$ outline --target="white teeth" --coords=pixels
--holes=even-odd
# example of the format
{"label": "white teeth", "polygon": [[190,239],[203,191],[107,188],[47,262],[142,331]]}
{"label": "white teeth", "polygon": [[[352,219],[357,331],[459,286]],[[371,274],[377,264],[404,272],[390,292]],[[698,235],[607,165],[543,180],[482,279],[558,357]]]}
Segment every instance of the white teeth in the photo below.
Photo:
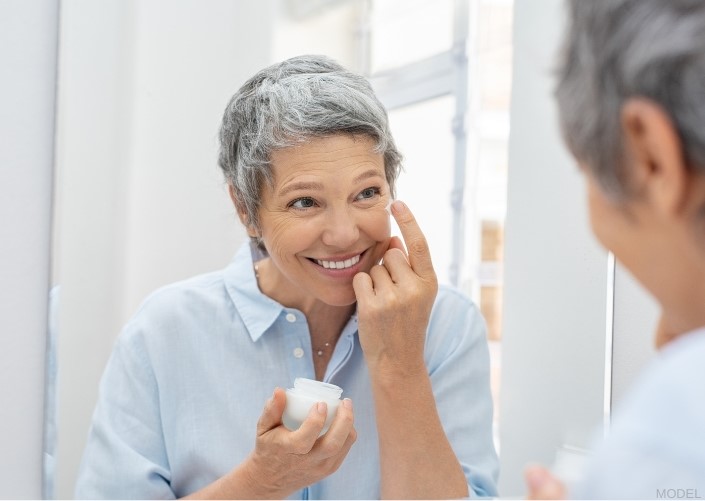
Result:
{"label": "white teeth", "polygon": [[317,264],[327,269],[344,269],[349,268],[358,263],[360,259],[360,255],[355,256],[355,257],[342,261],[315,260]]}

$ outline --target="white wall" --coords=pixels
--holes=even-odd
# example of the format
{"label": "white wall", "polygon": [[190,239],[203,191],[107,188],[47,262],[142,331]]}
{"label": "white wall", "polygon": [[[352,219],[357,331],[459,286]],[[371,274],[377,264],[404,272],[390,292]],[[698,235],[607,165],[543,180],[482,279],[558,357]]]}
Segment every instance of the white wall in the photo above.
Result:
{"label": "white wall", "polygon": [[20,0],[6,0],[0,3],[0,66],[3,70],[0,83],[0,245],[0,402],[0,498],[13,499],[42,498],[42,468],[44,396],[44,371],[49,279],[56,70],[56,53],[58,22],[58,1],[27,2]]}
{"label": "white wall", "polygon": [[655,353],[654,342],[654,335],[658,320],[658,306],[655,300],[648,294],[623,267],[617,264],[615,273],[614,318],[612,356],[612,376],[611,401],[613,409],[618,410],[620,402],[642,369],[651,359]]}
{"label": "white wall", "polygon": [[255,2],[167,0],[138,1],[134,0],[73,0],[62,3],[60,68],[57,230],[55,242],[56,283],[61,283],[61,307],[59,323],[59,431],[56,496],[70,498],[95,403],[99,378],[119,330],[145,296],[160,285],[225,266],[246,236],[231,208],[217,163],[217,134],[222,112],[230,96],[253,72],[271,61],[270,1]]}
{"label": "white wall", "polygon": [[607,296],[607,254],[598,247],[589,231],[581,176],[561,142],[552,95],[552,66],[562,33],[563,18],[560,0],[545,0],[540,2],[516,2],[514,8],[514,50],[505,263],[500,440],[501,448],[501,472],[500,493],[504,496],[520,496],[526,493],[521,471],[529,461],[551,465],[560,447],[587,447],[594,429],[599,429],[603,418]]}

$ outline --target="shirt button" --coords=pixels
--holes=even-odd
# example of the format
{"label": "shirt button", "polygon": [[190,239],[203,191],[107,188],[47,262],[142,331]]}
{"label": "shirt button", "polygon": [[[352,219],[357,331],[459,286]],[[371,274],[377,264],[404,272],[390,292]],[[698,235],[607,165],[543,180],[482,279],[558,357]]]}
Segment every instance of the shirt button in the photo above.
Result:
{"label": "shirt button", "polygon": [[292,323],[296,321],[296,315],[292,313],[288,313],[285,318],[288,322]]}
{"label": "shirt button", "polygon": [[293,350],[293,354],[295,358],[302,358],[304,354],[304,350],[300,347],[298,347]]}

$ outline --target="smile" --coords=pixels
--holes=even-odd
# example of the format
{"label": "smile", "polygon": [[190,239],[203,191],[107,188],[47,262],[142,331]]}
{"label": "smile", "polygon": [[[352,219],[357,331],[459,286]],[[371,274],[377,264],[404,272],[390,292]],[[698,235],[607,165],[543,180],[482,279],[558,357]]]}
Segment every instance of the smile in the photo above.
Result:
{"label": "smile", "polygon": [[349,259],[341,261],[337,261],[321,260],[315,259],[314,261],[319,265],[327,269],[344,269],[349,268],[353,266],[359,262],[361,255],[357,255]]}

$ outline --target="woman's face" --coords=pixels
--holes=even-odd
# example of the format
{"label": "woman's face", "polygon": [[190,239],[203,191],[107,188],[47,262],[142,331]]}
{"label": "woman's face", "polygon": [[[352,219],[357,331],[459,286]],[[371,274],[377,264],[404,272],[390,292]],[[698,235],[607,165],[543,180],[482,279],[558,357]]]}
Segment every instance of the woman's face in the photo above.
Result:
{"label": "woman's face", "polygon": [[305,144],[276,151],[271,158],[275,185],[263,187],[259,218],[261,237],[269,254],[276,284],[303,301],[315,299],[330,305],[341,306],[356,302],[351,280],[360,271],[367,272],[380,261],[389,244],[391,229],[389,215],[385,208],[390,198],[390,189],[386,180],[383,155],[374,152],[374,141],[364,136],[337,135],[329,137],[312,139]]}
{"label": "woman's face", "polygon": [[583,167],[583,171],[586,179],[589,214],[592,231],[604,248],[612,252],[617,260],[624,266],[649,290],[658,297],[658,288],[663,286],[664,278],[661,274],[661,267],[653,265],[662,261],[665,249],[668,245],[668,234],[658,218],[654,216],[653,210],[645,198],[635,195],[629,195],[623,200],[616,202],[607,195],[597,180]]}

